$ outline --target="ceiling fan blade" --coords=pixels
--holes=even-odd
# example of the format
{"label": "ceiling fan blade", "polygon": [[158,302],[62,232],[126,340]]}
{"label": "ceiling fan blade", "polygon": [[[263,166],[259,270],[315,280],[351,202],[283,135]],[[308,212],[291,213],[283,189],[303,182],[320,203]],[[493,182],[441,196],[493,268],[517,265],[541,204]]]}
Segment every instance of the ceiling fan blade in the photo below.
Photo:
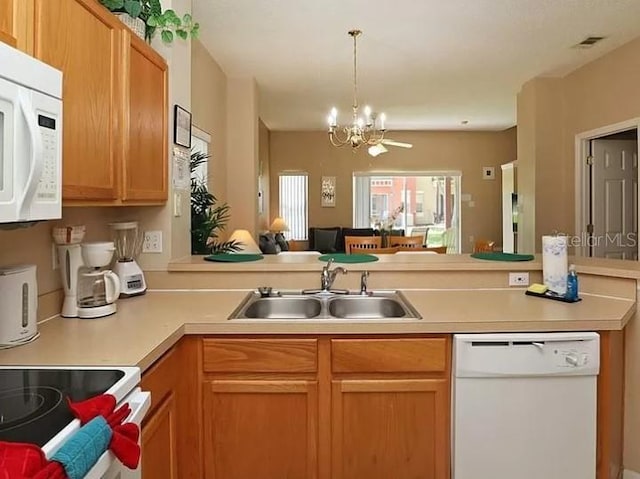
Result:
{"label": "ceiling fan blade", "polygon": [[391,146],[395,146],[405,148],[412,148],[413,146],[412,144],[408,143],[395,141],[390,139],[383,139],[382,142],[383,144]]}
{"label": "ceiling fan blade", "polygon": [[381,144],[377,144],[368,148],[368,152],[371,156],[375,157],[383,153],[384,153],[388,152],[387,148],[386,148]]}

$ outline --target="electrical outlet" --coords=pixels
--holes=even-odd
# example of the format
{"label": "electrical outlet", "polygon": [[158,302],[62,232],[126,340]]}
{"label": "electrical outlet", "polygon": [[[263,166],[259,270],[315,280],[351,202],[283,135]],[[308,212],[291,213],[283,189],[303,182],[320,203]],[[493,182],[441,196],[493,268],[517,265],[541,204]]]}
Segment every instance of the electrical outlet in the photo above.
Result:
{"label": "electrical outlet", "polygon": [[525,272],[509,272],[509,286],[529,286],[529,273]]}
{"label": "electrical outlet", "polygon": [[51,253],[52,261],[52,270],[57,270],[59,267],[58,251],[57,246],[56,244],[52,242],[51,244],[52,248],[52,255]]}
{"label": "electrical outlet", "polygon": [[143,253],[162,253],[162,231],[145,231],[144,234],[144,240],[142,250]]}

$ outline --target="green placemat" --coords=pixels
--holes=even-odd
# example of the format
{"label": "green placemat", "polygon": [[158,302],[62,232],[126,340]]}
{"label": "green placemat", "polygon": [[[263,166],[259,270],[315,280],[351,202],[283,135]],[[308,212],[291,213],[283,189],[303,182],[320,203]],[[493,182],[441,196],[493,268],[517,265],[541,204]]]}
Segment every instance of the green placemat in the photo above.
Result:
{"label": "green placemat", "polygon": [[487,260],[500,261],[529,261],[534,259],[534,255],[528,254],[518,254],[498,252],[479,252],[475,253],[471,253],[471,257],[479,259]]}
{"label": "green placemat", "polygon": [[373,255],[367,254],[354,254],[335,253],[331,254],[327,254],[319,256],[318,260],[325,262],[332,258],[338,263],[359,263],[374,262],[379,260],[379,258]]}
{"label": "green placemat", "polygon": [[219,254],[215,254],[204,257],[204,259],[208,261],[221,262],[247,262],[260,260],[264,259],[262,254],[237,254],[221,253]]}

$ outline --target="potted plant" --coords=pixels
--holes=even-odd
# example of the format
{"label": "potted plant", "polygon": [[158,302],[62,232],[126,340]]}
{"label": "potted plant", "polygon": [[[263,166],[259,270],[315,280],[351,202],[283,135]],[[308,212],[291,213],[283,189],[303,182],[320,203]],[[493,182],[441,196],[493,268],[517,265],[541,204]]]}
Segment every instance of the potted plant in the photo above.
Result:
{"label": "potted plant", "polygon": [[[191,244],[192,254],[209,254],[235,252],[240,250],[242,243],[234,241],[218,242],[219,231],[223,231],[230,216],[230,206],[226,203],[216,206],[217,198],[209,192],[205,179],[201,179],[192,175],[191,180]],[[205,162],[211,156],[200,152],[192,152],[190,159],[190,173],[194,172],[198,166]]]}
{"label": "potted plant", "polygon": [[[118,14],[125,14],[144,23],[144,37],[149,41],[158,30],[163,41],[171,44],[176,36],[185,40],[189,38],[197,38],[199,34],[199,24],[195,22],[190,14],[184,14],[181,18],[173,9],[162,10],[160,0],[100,0],[100,3],[113,13]],[[124,20],[123,21],[135,31],[134,23]]]}

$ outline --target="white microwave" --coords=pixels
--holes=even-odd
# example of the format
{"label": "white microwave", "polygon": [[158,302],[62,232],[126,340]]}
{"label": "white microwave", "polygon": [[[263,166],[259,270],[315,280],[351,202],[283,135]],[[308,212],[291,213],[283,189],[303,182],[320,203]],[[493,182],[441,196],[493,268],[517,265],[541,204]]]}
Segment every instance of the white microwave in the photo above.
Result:
{"label": "white microwave", "polygon": [[1,42],[0,44],[0,223],[26,222],[61,218],[62,190],[62,72]]}

